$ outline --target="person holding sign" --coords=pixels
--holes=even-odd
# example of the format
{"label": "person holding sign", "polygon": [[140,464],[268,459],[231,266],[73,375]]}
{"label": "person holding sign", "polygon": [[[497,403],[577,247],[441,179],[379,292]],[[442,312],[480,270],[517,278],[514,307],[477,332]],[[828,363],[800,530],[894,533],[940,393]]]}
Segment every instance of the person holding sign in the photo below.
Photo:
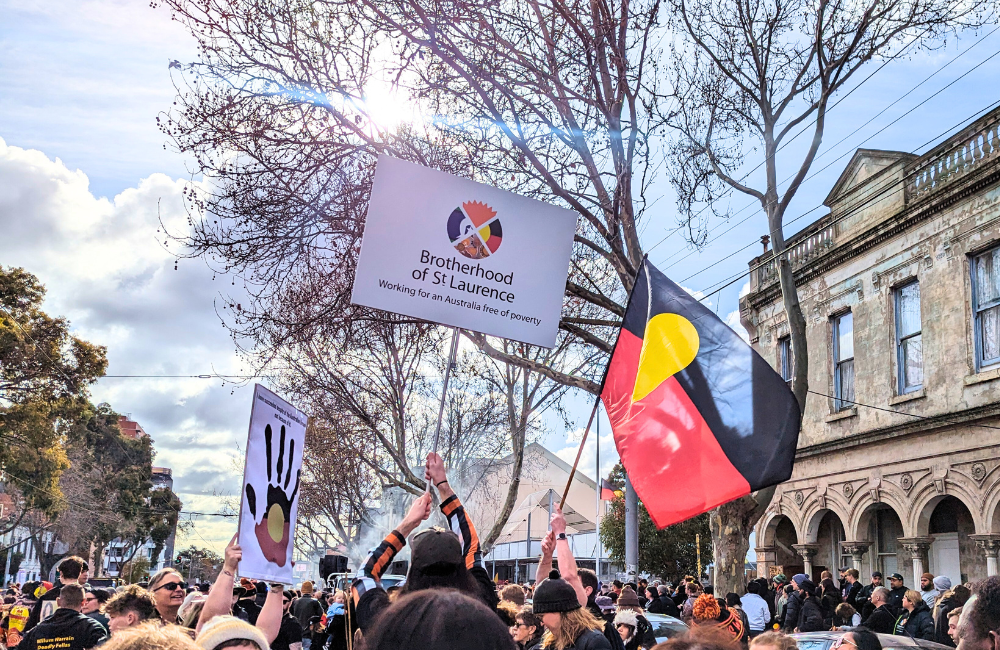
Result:
{"label": "person holding sign", "polygon": [[[215,617],[228,616],[232,615],[233,599],[233,589],[237,572],[242,555],[242,550],[235,535],[225,550],[223,567],[215,581],[206,600],[196,627],[196,634],[200,634],[205,625]],[[255,625],[265,636],[269,644],[276,639],[280,631],[283,608],[282,600],[283,586],[279,584],[271,584],[270,589]]]}
{"label": "person holding sign", "polygon": [[[437,488],[441,503],[441,511],[447,517],[449,529],[434,527],[422,531],[412,538],[410,569],[400,595],[426,589],[456,589],[483,602],[489,608],[495,610],[498,602],[495,587],[485,567],[477,533],[458,497],[450,486],[441,456],[433,452],[428,454],[425,467],[425,478]],[[362,626],[361,612],[373,619],[378,612],[388,607],[389,603],[381,586],[380,578],[393,559],[405,546],[407,537],[431,514],[431,494],[426,492],[413,502],[408,513],[400,523],[368,557],[352,584],[352,594]]]}

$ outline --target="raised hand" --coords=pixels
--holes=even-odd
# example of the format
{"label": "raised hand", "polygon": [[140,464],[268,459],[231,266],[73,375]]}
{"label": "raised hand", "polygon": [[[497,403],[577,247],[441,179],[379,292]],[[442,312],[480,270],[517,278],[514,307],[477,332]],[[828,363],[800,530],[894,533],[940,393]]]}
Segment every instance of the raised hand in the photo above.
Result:
{"label": "raised hand", "polygon": [[[280,429],[280,437],[277,447],[277,461],[272,472],[273,440],[273,432],[269,423],[264,430],[265,440],[268,483],[267,498],[261,521],[255,524],[255,534],[265,559],[283,567],[287,560],[291,512],[291,507],[298,491],[301,473],[301,469],[296,471],[296,479],[290,494],[287,491],[290,484],[295,448],[294,438],[289,440],[287,455],[287,470],[285,462],[285,444],[286,432],[283,424]],[[257,500],[253,486],[248,483],[245,488],[249,509],[256,523],[257,513]]]}
{"label": "raised hand", "polygon": [[550,558],[553,554],[555,547],[556,540],[555,539],[555,532],[549,530],[541,542],[541,548],[543,556]]}

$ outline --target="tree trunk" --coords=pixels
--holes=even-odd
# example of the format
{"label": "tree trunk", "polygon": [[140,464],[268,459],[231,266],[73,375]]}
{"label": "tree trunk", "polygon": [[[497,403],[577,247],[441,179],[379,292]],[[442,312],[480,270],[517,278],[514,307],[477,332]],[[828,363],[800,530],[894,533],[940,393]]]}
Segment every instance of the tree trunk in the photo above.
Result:
{"label": "tree trunk", "polygon": [[515,445],[511,479],[503,506],[493,526],[482,543],[482,547],[484,554],[489,552],[493,544],[500,535],[508,520],[514,508],[518,493],[523,463],[526,424],[522,424],[521,431],[518,435],[518,439]]}
{"label": "tree trunk", "polygon": [[767,508],[775,491],[774,486],[740,498],[720,506],[709,513],[709,521],[712,534],[714,562],[714,591],[720,598],[731,592],[739,594],[744,593],[746,580],[744,570],[749,544],[749,537],[754,527]]}

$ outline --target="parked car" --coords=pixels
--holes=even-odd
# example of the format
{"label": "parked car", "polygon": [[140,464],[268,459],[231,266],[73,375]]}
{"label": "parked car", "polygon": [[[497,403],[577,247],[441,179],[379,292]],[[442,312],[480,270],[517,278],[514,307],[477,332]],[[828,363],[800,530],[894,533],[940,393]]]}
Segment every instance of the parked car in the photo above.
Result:
{"label": "parked car", "polygon": [[[824,631],[792,634],[791,636],[796,639],[799,650],[830,650],[835,640],[844,634],[844,631]],[[884,634],[876,634],[883,648],[920,648],[924,650],[949,650],[949,647],[938,643],[910,637]]]}
{"label": "parked car", "polygon": [[664,614],[646,613],[644,615],[652,626],[657,643],[663,642],[671,638],[685,634],[689,628],[682,620]]}

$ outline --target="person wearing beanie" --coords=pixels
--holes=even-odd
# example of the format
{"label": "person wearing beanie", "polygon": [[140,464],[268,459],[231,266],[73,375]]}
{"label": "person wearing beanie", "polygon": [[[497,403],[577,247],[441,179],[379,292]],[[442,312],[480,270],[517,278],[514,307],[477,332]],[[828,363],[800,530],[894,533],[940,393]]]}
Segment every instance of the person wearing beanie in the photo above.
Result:
{"label": "person wearing beanie", "polygon": [[294,600],[291,606],[291,613],[298,621],[302,630],[302,650],[310,650],[315,634],[319,632],[320,622],[325,610],[324,606],[313,596],[314,589],[311,581],[304,581],[301,586],[302,596]]}
{"label": "person wearing beanie", "polygon": [[[963,585],[958,585],[944,591],[933,611],[933,616],[935,623],[935,642],[954,647],[956,643],[949,632],[949,615],[954,611],[964,606],[971,596],[971,591]],[[935,580],[936,586],[940,589],[944,584],[951,585],[951,580],[944,576],[938,576]]]}
{"label": "person wearing beanie", "polygon": [[927,605],[928,609],[933,609],[936,601],[942,592],[937,589],[934,582],[935,577],[932,573],[927,572],[922,574],[920,581],[920,591],[923,602]]}
{"label": "person wearing beanie", "polygon": [[611,650],[611,645],[603,633],[604,624],[596,619],[580,602],[576,589],[567,580],[560,578],[550,579],[544,581],[536,587],[532,604],[532,611],[541,621],[546,630],[542,640],[542,647],[548,650]]}
{"label": "person wearing beanie", "polygon": [[[411,560],[405,583],[398,593],[400,597],[422,590],[433,589],[455,589],[481,601],[484,605],[495,612],[499,599],[492,578],[486,570],[477,530],[450,484],[440,455],[431,451],[426,457],[425,477],[438,491],[441,511],[447,519],[449,529],[433,528],[419,532],[411,541]],[[432,500],[430,492],[426,492],[415,500],[404,518],[369,555],[352,584],[353,603],[360,613],[362,609],[374,616],[390,601],[375,594],[383,591],[380,581],[382,574],[407,543],[407,537],[430,516]]]}
{"label": "person wearing beanie", "polygon": [[618,631],[627,650],[632,650],[637,647],[638,639],[635,634],[636,628],[638,624],[636,613],[629,609],[625,609],[616,613],[613,623]]}
{"label": "person wearing beanie", "polygon": [[[615,604],[611,597],[601,593],[601,584],[595,572],[589,569],[577,569],[576,573],[579,577],[587,601],[585,607],[596,619],[604,624],[604,634],[610,645],[612,650],[624,650],[624,645],[618,632],[613,624],[613,612],[615,608]],[[560,578],[558,571],[551,571],[553,553],[556,549],[556,536],[551,532],[544,537],[541,544],[542,552],[536,576],[536,582],[540,584],[547,574],[551,577]],[[572,554],[567,546],[562,552]]]}
{"label": "person wearing beanie", "polygon": [[258,628],[234,616],[228,615],[224,616],[216,616],[212,620],[202,627],[195,640],[198,646],[203,650],[215,650],[220,647],[227,648],[237,648],[241,650],[269,650],[268,640]]}
{"label": "person wearing beanie", "polygon": [[741,618],[736,612],[723,608],[719,600],[711,594],[703,593],[696,600],[692,610],[692,620],[694,627],[717,631],[721,632],[734,641],[741,642],[746,638],[748,633],[742,622]]}
{"label": "person wearing beanie", "polygon": [[630,642],[625,641],[625,650],[635,650],[640,647],[647,648],[656,645],[656,640],[652,625],[645,616],[636,592],[628,585],[623,588],[616,605],[618,613],[631,612],[636,615],[636,622]]}

